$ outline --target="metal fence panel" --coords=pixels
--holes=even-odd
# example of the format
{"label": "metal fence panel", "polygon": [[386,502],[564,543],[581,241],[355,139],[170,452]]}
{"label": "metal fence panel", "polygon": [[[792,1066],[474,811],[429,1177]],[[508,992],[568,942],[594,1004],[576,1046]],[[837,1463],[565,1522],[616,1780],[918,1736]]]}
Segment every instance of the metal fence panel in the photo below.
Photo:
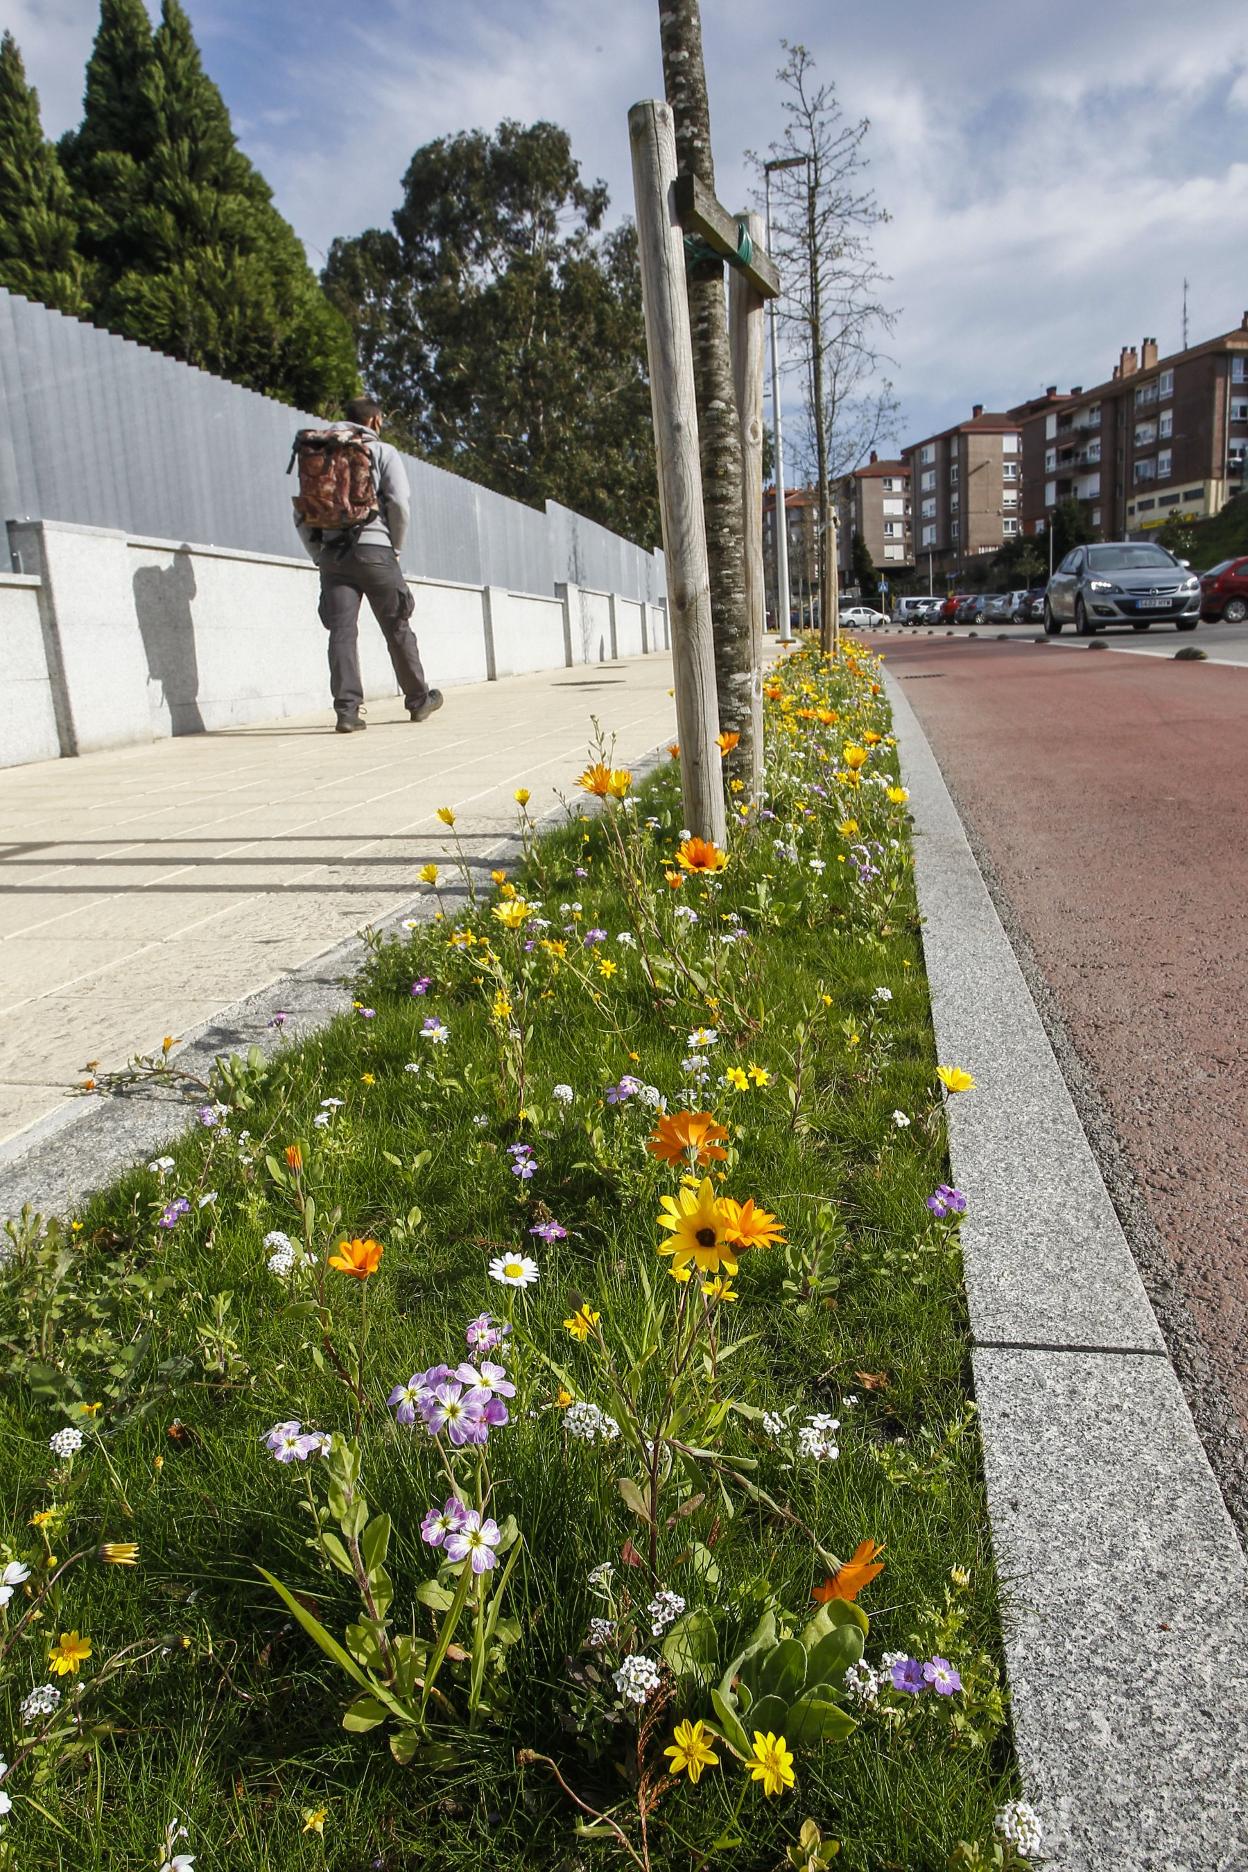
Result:
{"label": "metal fence panel", "polygon": [[[284,476],[294,432],[319,419],[0,289],[0,521],[26,516],[112,528],[139,535],[287,556],[299,554],[290,505],[294,482]],[[412,526],[402,562],[411,575],[546,594],[561,580],[651,601],[664,595],[662,559],[553,503],[540,512],[414,458],[405,457],[412,494]]]}

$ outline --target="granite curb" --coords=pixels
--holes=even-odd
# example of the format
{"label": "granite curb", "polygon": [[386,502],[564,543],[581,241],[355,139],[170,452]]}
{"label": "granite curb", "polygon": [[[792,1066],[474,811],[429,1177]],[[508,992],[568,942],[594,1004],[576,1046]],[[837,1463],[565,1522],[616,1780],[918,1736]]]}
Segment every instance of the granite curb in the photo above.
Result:
{"label": "granite curb", "polygon": [[1017,1751],[1027,1795],[1042,1815],[1050,1872],[1237,1872],[1248,1863],[1248,1609],[1244,1555],[1183,1395],[1134,1259],[1041,1021],[940,771],[897,677],[885,674],[915,833],[916,880],[938,1055],[974,1073],[976,1092],[948,1104],[953,1177],[970,1199],[962,1236],[990,1519],[1003,1592],[1004,1640]]}

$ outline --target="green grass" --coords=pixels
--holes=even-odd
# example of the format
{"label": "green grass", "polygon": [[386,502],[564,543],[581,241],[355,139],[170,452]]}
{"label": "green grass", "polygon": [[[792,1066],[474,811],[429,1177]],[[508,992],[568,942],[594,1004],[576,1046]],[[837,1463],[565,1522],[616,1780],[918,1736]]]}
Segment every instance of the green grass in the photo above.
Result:
{"label": "green grass", "polygon": [[[186,1821],[197,1868],[575,1868],[626,1863],[618,1846],[576,1839],[576,1812],[542,1767],[516,1764],[519,1748],[551,1755],[582,1799],[628,1816],[632,1731],[610,1697],[587,1689],[588,1569],[609,1558],[643,1535],[614,1484],[634,1468],[625,1449],[569,1443],[546,1366],[517,1358],[518,1409],[490,1444],[497,1514],[515,1513],[526,1543],[508,1597],[522,1635],[508,1655],[507,1706],[473,1736],[451,1732],[449,1766],[396,1765],[381,1730],[356,1737],[340,1727],[351,1687],[294,1623],[256,1570],[266,1566],[340,1636],[359,1602],[309,1545],[304,1465],[278,1466],[260,1442],[285,1417],[345,1433],[355,1410],[310,1321],[266,1267],[265,1232],[297,1229],[289,1194],[264,1161],[300,1138],[327,1237],[374,1234],[386,1253],[369,1283],[326,1276],[335,1344],[356,1338],[368,1302],[362,1473],[372,1505],[389,1513],[397,1628],[429,1629],[413,1590],[435,1570],[419,1521],[445,1490],[427,1437],[395,1426],[384,1399],[412,1370],[464,1356],[464,1321],[502,1303],[485,1263],[553,1214],[569,1239],[535,1248],[542,1278],[516,1307],[534,1341],[602,1401],[592,1357],[560,1325],[581,1294],[593,1300],[613,1344],[638,1336],[646,1309],[644,1274],[669,1304],[654,1218],[677,1176],[643,1149],[654,1115],[637,1099],[606,1105],[603,1091],[630,1070],[679,1106],[705,1102],[732,1130],[727,1189],[779,1214],[791,1245],[745,1254],[724,1336],[744,1338],[721,1391],[745,1405],[839,1415],[839,1460],[788,1465],[754,1418],[730,1413],[722,1446],[843,1560],[864,1536],[885,1544],[886,1571],[864,1592],[869,1658],[906,1649],[954,1604],[938,1640],[968,1681],[966,1700],[887,1698],[844,1744],[798,1750],[798,1787],[779,1801],[746,1794],[739,1846],[715,1851],[742,1787],[734,1762],[666,1790],[649,1828],[653,1867],[773,1868],[810,1814],[858,1872],[943,1867],[959,1839],[985,1841],[1015,1773],[994,1683],[1000,1652],[996,1593],[976,1433],[966,1426],[967,1329],[955,1240],[931,1223],[923,1199],[948,1173],[904,810],[872,786],[839,790],[831,780],[845,729],[888,728],[867,672],[830,675],[802,665],[842,712],[841,724],[778,720],[768,794],[777,818],[739,835],[721,885],[663,883],[681,822],[674,767],[646,782],[638,805],[545,836],[517,879],[569,947],[562,965],[493,922],[487,901],[375,948],[359,985],[360,1012],[234,1082],[228,1116],[183,1138],[164,1177],[141,1166],[87,1205],[66,1234],[17,1230],[0,1297],[5,1466],[0,1557],[40,1555],[30,1516],[56,1503],[65,1513],[48,1534],[60,1559],[107,1539],[139,1542],[138,1569],[77,1563],[9,1651],[0,1682],[1,1753],[15,1762],[21,1697],[46,1676],[47,1643],[63,1628],[90,1634],[85,1730],[13,1769],[7,1840],[22,1868],[154,1865],[169,1817]],[[715,1616],[721,1669],[769,1603],[801,1624],[824,1572],[807,1538],[757,1500],[725,1497],[709,1497],[660,1540],[660,1577]],[[652,885],[666,952],[657,991],[619,935],[637,910],[614,868],[613,823],[633,824],[623,850]],[[452,923],[488,932],[528,1035],[520,1122],[514,1049],[466,950],[447,946]],[[761,1063],[771,1082],[743,1094],[713,1083],[687,1100],[681,1066],[691,1028],[716,1025],[714,1068]],[[47,1438],[98,1401],[84,1450],[60,1476]],[[838,821],[853,810],[881,875],[859,888]],[[783,1288],[822,1242],[821,1294],[806,1308]],[[678,1715],[711,1715],[703,1694],[681,1684],[650,1749],[662,1748]],[[525,1138],[540,1166],[527,1186],[508,1173],[507,1145]],[[702,1584],[689,1557],[696,1541],[711,1547],[720,1578]],[[193,1205],[172,1231],[156,1220],[174,1194]],[[974,1720],[979,1746],[942,1721],[958,1705]],[[431,1011],[451,1028],[445,1048],[420,1035]],[[302,1832],[304,1809],[327,1809],[324,1837]],[[645,1409],[659,1409],[655,1373],[638,1381]],[[312,1121],[328,1097],[344,1101],[324,1128]],[[587,951],[580,933],[594,926],[611,940]],[[801,844],[798,865],[776,851],[774,840]],[[551,1098],[557,1082],[576,1088],[570,1108]]]}

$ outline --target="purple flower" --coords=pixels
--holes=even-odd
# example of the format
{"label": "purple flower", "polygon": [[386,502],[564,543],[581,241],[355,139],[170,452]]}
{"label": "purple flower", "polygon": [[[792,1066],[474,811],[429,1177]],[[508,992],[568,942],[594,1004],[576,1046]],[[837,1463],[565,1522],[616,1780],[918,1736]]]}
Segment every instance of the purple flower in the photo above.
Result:
{"label": "purple flower", "polygon": [[175,1227],[182,1216],[189,1213],[190,1205],[189,1200],[183,1197],[178,1197],[169,1204],[158,1219],[158,1226],[167,1229],[171,1229]]}
{"label": "purple flower", "polygon": [[422,977],[412,983],[410,989],[410,994],[414,997],[423,997],[432,984],[432,978]]}
{"label": "purple flower", "polygon": [[266,1025],[271,1028],[283,1028],[290,1017],[288,1012],[279,1010],[275,1012]]}
{"label": "purple flower", "polygon": [[891,1668],[891,1679],[893,1689],[911,1694],[919,1694],[924,1690],[926,1683],[924,1668],[916,1659],[906,1657],[893,1664]]}
{"label": "purple flower", "polygon": [[508,1147],[512,1160],[510,1167],[513,1174],[520,1179],[526,1181],[532,1178],[538,1167],[532,1147],[524,1143],[515,1143]]}
{"label": "purple flower", "polygon": [[434,1547],[440,1546],[448,1536],[463,1528],[469,1512],[463,1502],[456,1495],[447,1498],[442,1509],[430,1508],[421,1522],[421,1537],[424,1542]]}
{"label": "purple flower", "polygon": [[275,1425],[262,1438],[266,1447],[279,1463],[288,1464],[297,1460],[306,1460],[310,1455],[326,1453],[330,1440],[327,1434],[315,1431],[304,1431],[300,1420],[289,1420]]}
{"label": "purple flower", "polygon": [[453,1381],[439,1384],[434,1390],[432,1396],[421,1404],[422,1417],[431,1435],[436,1436],[445,1431],[451,1443],[458,1446],[481,1440],[477,1434],[483,1415],[480,1405],[464,1396],[464,1385]]}
{"label": "purple flower", "polygon": [[500,1529],[493,1519],[482,1520],[478,1510],[469,1510],[461,1526],[445,1536],[445,1551],[448,1558],[454,1561],[469,1559],[473,1573],[478,1575],[493,1568],[496,1562],[495,1550],[501,1537]]}
{"label": "purple flower", "polygon": [[465,1335],[468,1348],[483,1353],[496,1349],[511,1332],[510,1322],[494,1319],[489,1313],[483,1313],[468,1323]]}
{"label": "purple flower", "polygon": [[947,1659],[934,1655],[922,1668],[923,1679],[940,1695],[949,1696],[962,1689],[960,1675]]}
{"label": "purple flower", "polygon": [[623,1075],[617,1085],[606,1088],[605,1097],[607,1104],[615,1105],[626,1102],[642,1089],[642,1081],[631,1075]]}
{"label": "purple flower", "polygon": [[562,1225],[554,1220],[535,1225],[528,1230],[531,1235],[539,1238],[548,1244],[567,1238],[568,1232]]}
{"label": "purple flower", "polygon": [[401,1425],[412,1425],[418,1412],[422,1412],[434,1397],[438,1386],[450,1381],[453,1376],[450,1366],[440,1364],[425,1371],[412,1374],[405,1385],[396,1386],[387,1400],[389,1406],[396,1410],[396,1422]]}
{"label": "purple flower", "polygon": [[574,876],[580,879],[586,878],[589,874],[588,868],[582,866],[578,866],[574,868]]}
{"label": "purple flower", "polygon": [[195,1111],[198,1122],[205,1128],[213,1128],[219,1123],[221,1114],[215,1106],[202,1106]]}
{"label": "purple flower", "polygon": [[963,1214],[968,1206],[966,1196],[957,1188],[941,1184],[926,1200],[926,1206],[938,1219],[952,1213]]}
{"label": "purple flower", "polygon": [[365,1020],[370,1020],[375,1018],[375,1009],[367,1006],[358,1005],[356,1010],[360,1017]]}
{"label": "purple flower", "polygon": [[469,1386],[467,1401],[479,1403],[484,1407],[492,1397],[505,1398],[515,1396],[515,1386],[508,1380],[505,1367],[483,1359],[479,1369],[466,1362],[457,1367],[453,1375],[456,1380]]}
{"label": "purple flower", "polygon": [[606,941],[608,932],[604,929],[598,928],[591,928],[586,932],[583,940],[586,947],[591,947]]}

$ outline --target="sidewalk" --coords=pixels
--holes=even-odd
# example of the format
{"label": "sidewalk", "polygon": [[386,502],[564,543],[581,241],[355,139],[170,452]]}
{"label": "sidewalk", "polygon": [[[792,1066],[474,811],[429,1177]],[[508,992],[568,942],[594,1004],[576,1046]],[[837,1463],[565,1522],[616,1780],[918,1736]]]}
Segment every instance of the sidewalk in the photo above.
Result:
{"label": "sidewalk", "polygon": [[420,865],[443,859],[448,835],[435,810],[450,804],[469,859],[488,869],[490,851],[516,827],[515,788],[530,787],[534,815],[556,805],[555,788],[570,794],[598,715],[617,740],[618,760],[634,762],[675,735],[670,657],[653,656],[451,689],[444,710],[425,725],[412,725],[398,700],[370,707],[369,733],[335,736],[330,712],[266,726],[193,736],[0,772],[0,1146],[61,1111],[90,1058],[107,1070],[208,1022],[217,1013],[416,899]]}

